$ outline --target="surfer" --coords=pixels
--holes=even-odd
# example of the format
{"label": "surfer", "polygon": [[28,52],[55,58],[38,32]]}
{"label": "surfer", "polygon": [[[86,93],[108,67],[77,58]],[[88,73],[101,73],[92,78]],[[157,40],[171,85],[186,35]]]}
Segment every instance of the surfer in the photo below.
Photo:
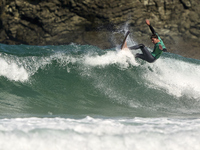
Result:
{"label": "surfer", "polygon": [[[151,37],[149,38],[151,39],[153,44],[155,44],[154,47],[153,52],[150,52],[144,44],[140,44],[130,47],[127,48],[131,49],[135,49],[133,50],[140,49],[141,49],[142,53],[142,54],[137,53],[135,57],[135,58],[139,58],[144,60],[150,63],[152,63],[158,59],[161,55],[164,52],[162,51],[166,52],[167,50],[163,42],[156,32],[155,32],[154,28],[150,25],[150,21],[148,20],[146,20],[146,23],[149,27],[152,33]],[[127,47],[126,42],[124,47]]]}

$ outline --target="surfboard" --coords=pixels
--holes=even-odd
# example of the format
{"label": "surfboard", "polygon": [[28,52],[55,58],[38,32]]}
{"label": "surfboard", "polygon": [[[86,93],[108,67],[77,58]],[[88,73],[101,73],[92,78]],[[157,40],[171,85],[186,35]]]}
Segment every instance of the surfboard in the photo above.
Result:
{"label": "surfboard", "polygon": [[124,48],[126,40],[130,32],[131,31],[127,31],[127,32],[123,41],[122,45],[121,46],[121,50]]}

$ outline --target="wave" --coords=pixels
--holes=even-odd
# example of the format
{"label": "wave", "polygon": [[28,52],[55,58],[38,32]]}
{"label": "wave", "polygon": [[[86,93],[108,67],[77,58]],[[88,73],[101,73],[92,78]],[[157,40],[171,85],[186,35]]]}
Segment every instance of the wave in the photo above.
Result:
{"label": "wave", "polygon": [[135,60],[134,54],[141,51],[122,51],[115,49],[102,50],[97,47],[89,45],[76,45],[76,44],[57,46],[31,46],[23,45],[13,46],[0,44],[0,83],[1,87],[0,100],[0,112],[3,116],[12,117],[16,115],[24,116],[43,115],[61,115],[65,116],[66,114],[75,115],[94,115],[117,116],[137,116],[141,117],[174,116],[190,116],[199,115],[200,97],[200,60],[186,58],[170,53],[166,53],[154,63],[147,63],[141,60]]}

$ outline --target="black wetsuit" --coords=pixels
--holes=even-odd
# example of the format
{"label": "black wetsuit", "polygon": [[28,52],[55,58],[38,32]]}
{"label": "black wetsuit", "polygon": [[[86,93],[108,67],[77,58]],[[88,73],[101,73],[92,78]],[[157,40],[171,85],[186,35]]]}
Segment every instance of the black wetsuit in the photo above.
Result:
{"label": "black wetsuit", "polygon": [[[155,60],[159,58],[163,51],[167,51],[167,50],[163,42],[156,32],[155,31],[154,29],[150,24],[149,27],[152,33],[157,35],[159,40],[161,41],[155,44],[153,52],[150,52],[144,44],[134,45],[136,46],[129,47],[129,49],[135,49],[133,50],[140,49],[141,49],[141,50],[143,54],[139,54],[137,53],[135,57],[138,58],[145,60],[150,63],[154,62]],[[160,50],[159,48],[159,45],[161,45],[163,49],[164,50]]]}

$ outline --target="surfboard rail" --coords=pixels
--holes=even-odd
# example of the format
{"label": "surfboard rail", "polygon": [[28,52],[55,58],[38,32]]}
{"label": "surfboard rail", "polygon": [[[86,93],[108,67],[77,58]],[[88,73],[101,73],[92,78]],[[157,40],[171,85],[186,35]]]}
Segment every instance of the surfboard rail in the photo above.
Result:
{"label": "surfboard rail", "polygon": [[121,50],[124,48],[126,40],[130,32],[131,31],[127,31],[125,35],[125,37],[123,41],[121,46]]}

